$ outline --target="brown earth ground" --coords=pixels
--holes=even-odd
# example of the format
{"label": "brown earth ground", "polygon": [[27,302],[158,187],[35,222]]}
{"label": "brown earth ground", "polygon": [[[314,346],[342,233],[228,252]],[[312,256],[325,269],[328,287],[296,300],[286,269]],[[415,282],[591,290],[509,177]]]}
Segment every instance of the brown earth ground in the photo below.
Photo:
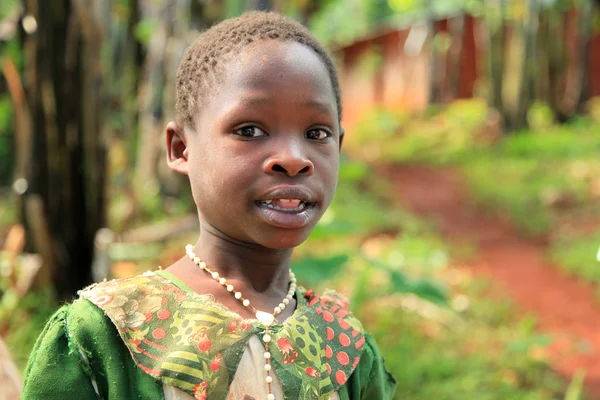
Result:
{"label": "brown earth ground", "polygon": [[532,314],[537,318],[539,331],[550,334],[553,340],[550,350],[550,363],[559,374],[569,381],[578,370],[585,370],[585,389],[589,399],[600,399],[600,304],[591,285],[567,275],[547,261],[546,245],[540,241],[522,237],[512,225],[498,218],[491,217],[470,200],[462,177],[456,171],[418,166],[385,166],[378,169],[392,184],[396,197],[402,205],[436,224],[444,236],[452,242],[471,243],[475,246],[475,257],[464,266],[476,275],[490,279],[493,288],[516,303],[519,312]]}

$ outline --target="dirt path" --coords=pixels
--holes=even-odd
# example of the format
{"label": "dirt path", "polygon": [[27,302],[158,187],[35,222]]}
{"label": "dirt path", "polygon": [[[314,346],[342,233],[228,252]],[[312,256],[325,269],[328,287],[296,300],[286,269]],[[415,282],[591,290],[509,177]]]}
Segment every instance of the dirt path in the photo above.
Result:
{"label": "dirt path", "polygon": [[537,317],[540,331],[550,333],[554,341],[551,350],[553,368],[569,381],[577,370],[584,369],[586,373],[586,389],[591,399],[600,399],[600,304],[591,285],[567,276],[547,262],[544,244],[528,239],[521,238],[510,224],[490,217],[476,207],[470,201],[462,179],[458,173],[444,169],[436,169],[418,166],[394,166],[379,169],[393,184],[398,200],[406,207],[438,224],[440,230],[449,240],[467,241],[475,244],[477,252],[476,259],[467,266],[477,275],[488,277],[495,283],[496,288],[515,301],[523,312],[531,313]]}

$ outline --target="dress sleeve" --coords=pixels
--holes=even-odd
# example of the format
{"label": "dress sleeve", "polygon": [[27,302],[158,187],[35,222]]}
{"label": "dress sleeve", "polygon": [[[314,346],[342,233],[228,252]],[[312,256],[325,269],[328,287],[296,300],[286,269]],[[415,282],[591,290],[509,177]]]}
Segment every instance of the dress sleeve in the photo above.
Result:
{"label": "dress sleeve", "polygon": [[64,305],[51,318],[37,341],[30,356],[26,370],[23,392],[21,399],[26,400],[49,399],[76,399],[83,400],[100,398],[98,391],[90,370],[85,361],[84,357],[69,339],[67,328],[67,320],[71,305]]}
{"label": "dress sleeve", "polygon": [[365,334],[365,347],[359,363],[348,381],[341,389],[339,393],[341,399],[356,400],[393,400],[396,388],[396,382],[392,375],[387,371],[384,364],[384,360],[374,340],[369,334]]}
{"label": "dress sleeve", "polygon": [[103,400],[141,399],[164,400],[162,383],[146,373],[135,364],[129,351],[111,320],[96,306],[86,299],[78,299],[74,303],[61,307],[47,324],[36,344],[30,357],[26,371],[22,400],[54,399]]}

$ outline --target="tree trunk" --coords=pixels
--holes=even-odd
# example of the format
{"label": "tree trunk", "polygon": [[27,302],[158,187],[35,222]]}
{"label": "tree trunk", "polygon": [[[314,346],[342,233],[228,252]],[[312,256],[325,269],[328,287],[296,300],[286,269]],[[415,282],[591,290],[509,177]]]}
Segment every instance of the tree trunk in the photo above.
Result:
{"label": "tree trunk", "polygon": [[576,113],[583,113],[585,110],[585,105],[590,96],[589,89],[589,74],[590,52],[590,46],[592,31],[592,25],[594,13],[594,7],[593,0],[582,0],[579,12],[579,20],[578,51],[577,55],[578,59],[578,71],[577,92],[575,110]]}
{"label": "tree trunk", "polygon": [[487,62],[488,66],[487,71],[488,79],[488,104],[502,116],[503,120],[503,125],[507,127],[507,117],[503,99],[503,93],[505,54],[505,7],[504,0],[499,0],[492,3],[498,3],[497,7],[499,14],[496,19],[489,17],[486,22],[488,38],[487,42],[488,46],[488,58]]}
{"label": "tree trunk", "polygon": [[53,283],[60,298],[70,298],[79,289],[91,282],[91,268],[94,238],[97,230],[104,226],[105,216],[104,182],[105,178],[105,145],[102,132],[102,87],[101,46],[103,33],[95,19],[94,5],[84,0],[58,0],[51,2],[43,0],[25,0],[25,15],[33,17],[25,27],[27,34],[24,39],[26,99],[31,115],[30,131],[31,142],[26,150],[27,167],[22,176],[26,183],[26,189],[20,199],[23,211],[22,222],[27,229],[28,248],[42,254],[43,270],[39,284]]}
{"label": "tree trunk", "polygon": [[151,17],[159,19],[159,28],[152,36],[148,45],[148,53],[138,94],[140,121],[139,119],[140,132],[139,143],[137,152],[136,175],[136,192],[139,199],[158,195],[159,185],[157,173],[157,164],[162,143],[163,123],[163,92],[165,88],[167,55],[167,45],[173,31],[175,6],[175,0],[166,0],[158,3],[151,10]]}
{"label": "tree trunk", "polygon": [[301,20],[300,20],[304,25],[308,25],[309,22],[312,17],[319,9],[322,6],[318,0],[308,0],[305,5],[302,9],[301,14]]}
{"label": "tree trunk", "polygon": [[[444,68],[442,68],[441,56],[436,42],[436,38],[438,33],[435,15],[431,12],[428,18],[427,25],[430,38],[430,59],[429,82],[428,104],[438,104],[441,100],[441,88],[442,76]],[[427,0],[426,5],[427,3],[426,9],[432,10],[432,0]]]}
{"label": "tree trunk", "polygon": [[546,32],[541,32],[542,26],[540,24],[540,48],[545,48],[547,57],[547,101],[554,114],[559,121],[566,121],[566,116],[565,111],[562,106],[562,100],[564,95],[566,78],[566,69],[567,65],[566,60],[566,15],[560,10],[550,10],[546,12],[544,28]]}
{"label": "tree trunk", "polygon": [[451,44],[448,56],[448,92],[450,100],[454,100],[458,98],[461,85],[461,65],[463,49],[463,43],[465,27],[465,14],[460,14],[459,16],[449,19],[449,28],[451,40]]}
{"label": "tree trunk", "polygon": [[530,0],[526,15],[523,21],[523,43],[522,60],[517,111],[514,123],[512,125],[512,129],[519,129],[527,126],[527,118],[528,112],[535,98],[535,93],[536,55],[536,46],[535,46],[539,22],[538,15],[538,7],[537,0]]}

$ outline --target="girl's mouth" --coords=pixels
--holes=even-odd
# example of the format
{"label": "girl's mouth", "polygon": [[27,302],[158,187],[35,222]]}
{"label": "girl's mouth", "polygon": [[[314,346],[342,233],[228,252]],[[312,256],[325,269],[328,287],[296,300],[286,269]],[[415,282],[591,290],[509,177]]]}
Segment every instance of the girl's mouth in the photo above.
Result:
{"label": "girl's mouth", "polygon": [[269,224],[280,228],[289,229],[296,229],[304,227],[312,221],[319,214],[315,212],[317,203],[309,202],[303,200],[291,198],[280,198],[278,199],[272,199],[256,201],[257,208],[265,221]]}
{"label": "girl's mouth", "polygon": [[300,212],[308,207],[314,206],[314,203],[305,202],[305,201],[298,199],[282,198],[284,199],[274,199],[270,200],[258,201],[257,204],[264,207],[275,210],[293,213],[296,212]]}

